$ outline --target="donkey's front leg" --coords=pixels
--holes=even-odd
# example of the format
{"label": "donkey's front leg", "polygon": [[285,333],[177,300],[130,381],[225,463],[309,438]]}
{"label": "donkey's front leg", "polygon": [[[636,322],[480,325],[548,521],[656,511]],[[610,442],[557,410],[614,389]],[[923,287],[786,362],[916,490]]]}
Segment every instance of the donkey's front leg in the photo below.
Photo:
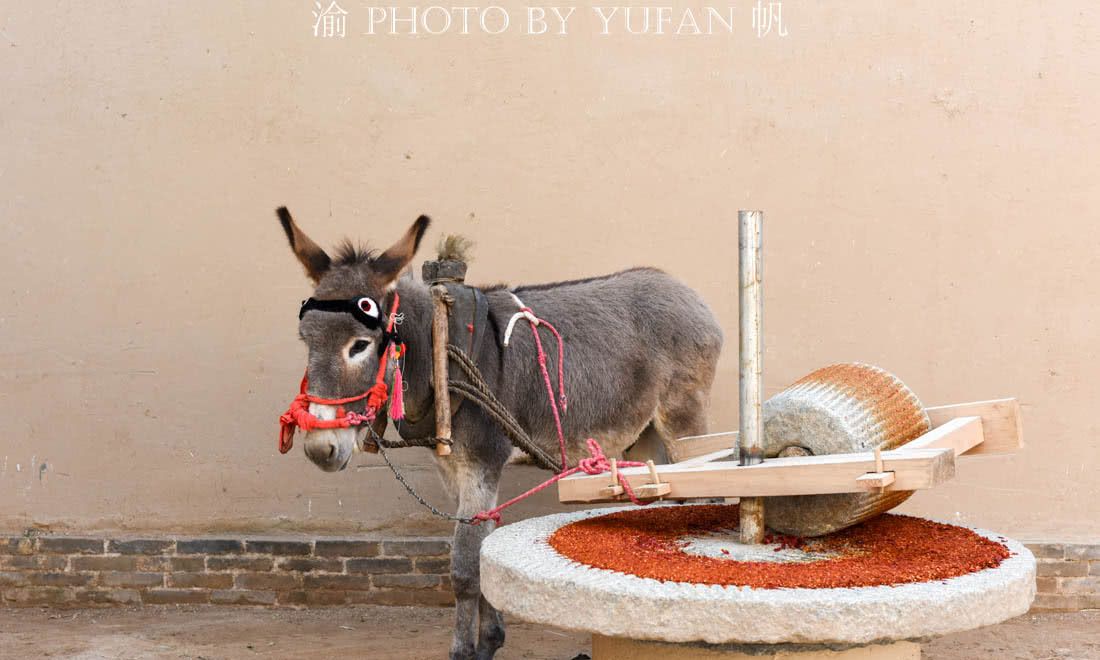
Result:
{"label": "donkey's front leg", "polygon": [[[490,660],[504,638],[503,625],[497,626],[482,642],[483,649],[478,646],[479,628],[485,629],[484,625],[479,626],[480,594],[480,549],[483,539],[493,528],[492,523],[487,522],[476,526],[460,523],[456,523],[452,555],[451,579],[456,601],[456,614],[454,635],[451,648],[451,660]],[[470,517],[495,505],[500,474],[499,470],[489,470],[482,466],[470,466],[470,470],[460,470],[458,483],[459,499],[458,514],[463,517]],[[499,622],[499,618],[492,617],[490,622],[483,623]]]}

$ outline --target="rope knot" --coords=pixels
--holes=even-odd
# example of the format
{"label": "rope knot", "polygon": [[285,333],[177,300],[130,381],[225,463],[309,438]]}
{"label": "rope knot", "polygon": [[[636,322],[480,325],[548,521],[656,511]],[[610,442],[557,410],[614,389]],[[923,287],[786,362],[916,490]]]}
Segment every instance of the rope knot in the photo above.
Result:
{"label": "rope knot", "polygon": [[472,524],[476,525],[482,522],[486,522],[491,521],[497,524],[501,524],[502,518],[500,512],[495,510],[489,510],[487,511],[483,511],[476,514],[472,517]]}
{"label": "rope knot", "polygon": [[610,470],[610,465],[600,446],[595,440],[590,438],[586,442],[590,456],[579,461],[578,465],[580,469],[589,475],[597,475]]}

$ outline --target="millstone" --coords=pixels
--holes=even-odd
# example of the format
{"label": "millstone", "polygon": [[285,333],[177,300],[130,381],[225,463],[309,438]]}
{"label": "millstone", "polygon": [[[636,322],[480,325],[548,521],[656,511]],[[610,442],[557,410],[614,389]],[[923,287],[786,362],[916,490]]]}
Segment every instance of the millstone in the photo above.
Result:
{"label": "millstone", "polygon": [[[880,368],[865,364],[852,363],[833,365],[814,371],[766,402],[763,407],[765,455],[773,458],[781,455],[821,455],[893,449],[927,432],[932,427],[929,419],[916,395],[897,378]],[[882,493],[853,493],[765,498],[766,525],[777,532],[803,537],[823,535],[851,526],[892,509],[912,495],[912,491],[889,491]]]}

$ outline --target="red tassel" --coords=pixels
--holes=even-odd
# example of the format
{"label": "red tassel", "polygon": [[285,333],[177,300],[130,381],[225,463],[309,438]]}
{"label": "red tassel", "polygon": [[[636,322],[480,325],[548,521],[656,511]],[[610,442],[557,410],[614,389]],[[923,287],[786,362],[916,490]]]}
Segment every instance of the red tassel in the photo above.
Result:
{"label": "red tassel", "polygon": [[404,418],[405,413],[403,405],[403,378],[400,368],[395,367],[393,379],[393,385],[394,391],[391,399],[390,408],[390,416],[394,421],[398,421]]}

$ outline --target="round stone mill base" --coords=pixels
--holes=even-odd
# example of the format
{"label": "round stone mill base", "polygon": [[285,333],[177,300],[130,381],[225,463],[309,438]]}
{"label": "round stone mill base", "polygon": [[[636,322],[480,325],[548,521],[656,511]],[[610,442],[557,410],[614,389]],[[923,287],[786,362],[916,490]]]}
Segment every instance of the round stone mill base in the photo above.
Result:
{"label": "round stone mill base", "polygon": [[920,660],[921,649],[919,644],[907,641],[859,646],[842,649],[808,645],[776,645],[756,646],[734,645],[681,644],[625,639],[594,634],[592,638],[593,660]]}
{"label": "round stone mill base", "polygon": [[989,532],[887,514],[832,535],[805,540],[774,536],[763,546],[744,546],[738,543],[736,505],[657,505],[611,508],[557,514],[501,526],[487,537],[481,551],[481,585],[484,596],[499,610],[525,621],[593,634],[593,660],[660,658],[700,660],[714,658],[869,660],[915,660],[921,656],[918,640],[998,623],[1027,612],[1035,593],[1035,559],[1020,543]]}

